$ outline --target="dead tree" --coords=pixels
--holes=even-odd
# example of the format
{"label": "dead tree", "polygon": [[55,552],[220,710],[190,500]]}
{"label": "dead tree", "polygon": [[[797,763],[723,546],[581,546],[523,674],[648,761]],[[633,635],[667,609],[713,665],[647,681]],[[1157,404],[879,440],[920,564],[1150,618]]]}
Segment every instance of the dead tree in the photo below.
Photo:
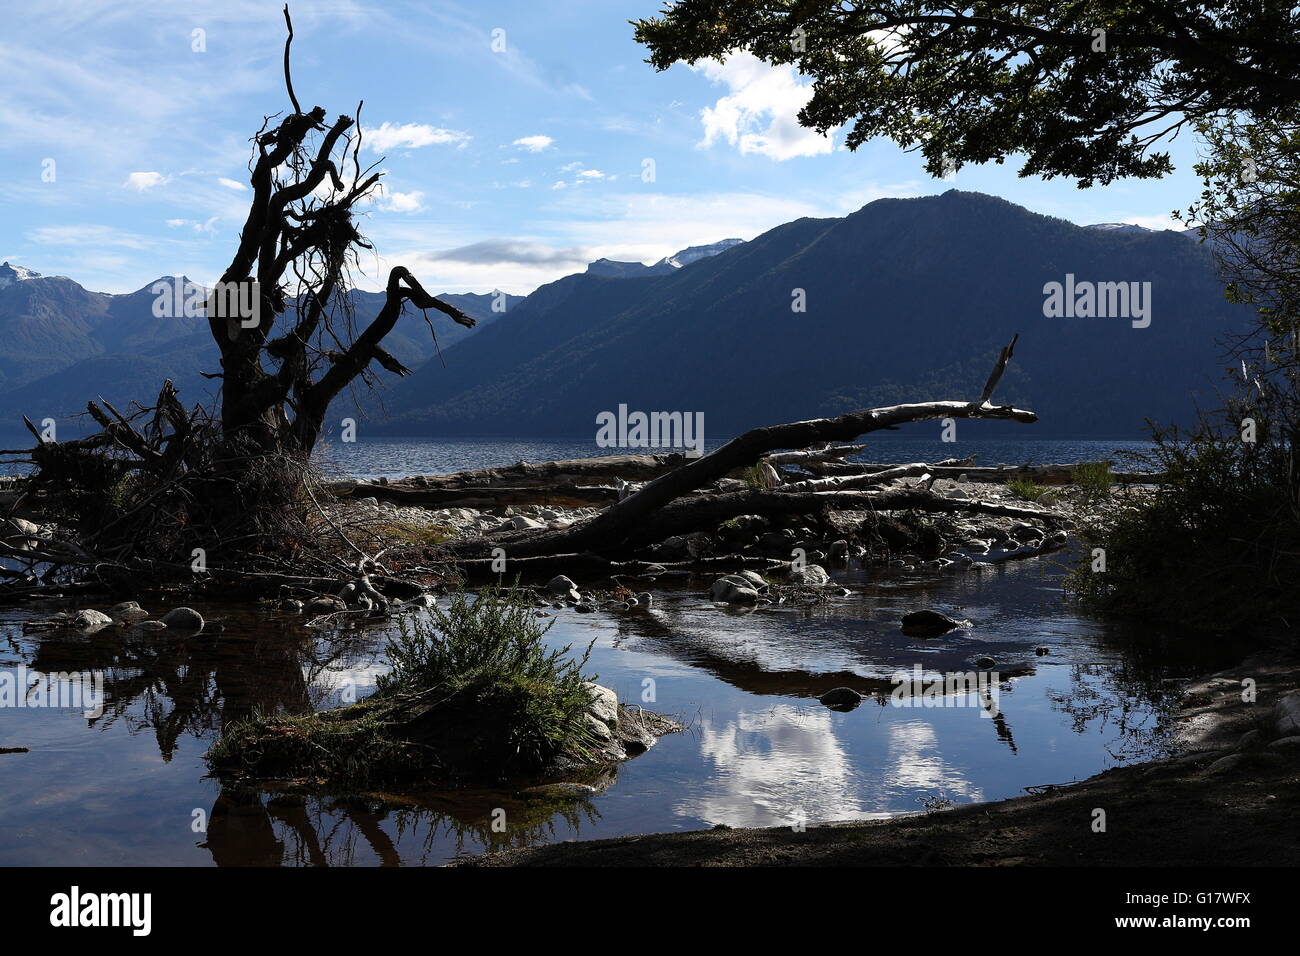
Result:
{"label": "dead tree", "polygon": [[273,126],[269,116],[255,138],[249,178],[253,197],[238,247],[217,288],[222,294],[237,289],[241,302],[257,303],[252,316],[209,306],[209,327],[220,353],[222,387],[220,420],[224,437],[234,447],[257,453],[309,455],[318,439],[329,404],[358,377],[367,382],[372,362],[401,377],[410,371],[382,346],[408,302],[421,310],[433,309],[470,328],[475,320],[428,293],[404,266],[393,267],[387,279],[385,304],[363,329],[356,325],[349,298],[350,274],[359,250],[372,248],[356,228],[356,206],[374,197],[382,174],[374,171],[382,159],[363,169],[359,158],[363,137],[358,118],[341,115],[327,126],[323,107],[302,112],[294,91],[289,66],[293,31],[287,5],[284,14],[288,31],[284,51],[284,79],[292,110]]}

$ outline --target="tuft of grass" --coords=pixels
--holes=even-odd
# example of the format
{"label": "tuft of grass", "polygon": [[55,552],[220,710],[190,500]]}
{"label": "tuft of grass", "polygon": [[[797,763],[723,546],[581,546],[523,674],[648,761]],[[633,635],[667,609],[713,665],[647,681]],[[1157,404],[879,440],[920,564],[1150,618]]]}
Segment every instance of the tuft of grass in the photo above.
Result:
{"label": "tuft of grass", "polygon": [[1095,503],[1104,501],[1109,498],[1113,480],[1110,462],[1090,462],[1077,464],[1073,470],[1073,478],[1075,486],[1080,491],[1082,500],[1086,503]]}
{"label": "tuft of grass", "polygon": [[1007,481],[1007,487],[1013,496],[1019,499],[1030,502],[1035,501],[1048,490],[1045,486],[1041,486],[1030,480],[1018,478],[1013,478]]}
{"label": "tuft of grass", "polygon": [[206,756],[216,769],[242,772],[258,778],[303,778],[353,787],[444,780],[497,779],[541,771],[560,756],[583,758],[599,747],[586,719],[591,705],[584,672],[591,649],[574,658],[570,646],[549,650],[543,640],[552,622],[541,623],[534,613],[530,593],[493,586],[472,597],[459,591],[446,609],[432,608],[428,616],[402,620],[386,648],[391,671],[379,678],[375,695],[351,706],[308,716],[264,715],[228,727]]}

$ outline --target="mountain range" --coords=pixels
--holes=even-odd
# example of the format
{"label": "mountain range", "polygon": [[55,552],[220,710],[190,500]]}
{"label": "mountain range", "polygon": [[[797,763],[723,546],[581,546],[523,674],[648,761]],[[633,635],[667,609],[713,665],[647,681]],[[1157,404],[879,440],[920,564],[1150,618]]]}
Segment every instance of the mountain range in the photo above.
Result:
{"label": "mountain range", "polygon": [[[438,321],[436,346],[419,311],[408,310],[385,346],[416,372],[400,381],[385,374],[383,394],[349,403],[339,414],[360,414],[368,432],[415,436],[570,436],[594,434],[596,414],[618,409],[703,412],[711,438],[757,425],[834,414],[875,404],[977,396],[998,349],[1018,331],[1020,343],[996,398],[1037,410],[1039,435],[1138,436],[1145,420],[1186,421],[1196,402],[1212,402],[1222,363],[1219,341],[1247,321],[1247,310],[1227,303],[1209,251],[1187,234],[1105,224],[1084,228],[986,195],[952,190],[936,197],[878,200],[843,218],[796,219],[744,243],[737,238],[683,250],[652,265],[601,260],[493,310],[493,295],[447,294],[442,297],[481,321],[473,331]],[[117,403],[152,398],[163,378],[173,378],[187,400],[204,400],[214,384],[197,373],[216,370],[215,348],[201,319],[158,319],[152,313],[154,282],[127,296],[89,292],[67,277],[45,277],[6,262],[0,269],[0,403],[6,431],[24,413],[33,418],[71,414],[99,395]],[[1149,296],[1149,326],[1127,316],[1051,318],[1044,314],[1045,285],[1068,279],[1070,290],[1092,283],[1119,283]],[[358,321],[377,312],[383,294],[353,292]],[[987,422],[980,433],[994,434],[1008,426]]]}

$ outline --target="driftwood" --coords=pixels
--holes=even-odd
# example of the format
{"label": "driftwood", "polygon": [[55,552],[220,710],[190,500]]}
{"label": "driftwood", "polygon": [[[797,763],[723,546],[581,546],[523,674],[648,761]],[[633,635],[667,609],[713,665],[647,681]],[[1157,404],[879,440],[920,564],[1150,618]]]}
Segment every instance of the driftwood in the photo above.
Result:
{"label": "driftwood", "polygon": [[[1015,479],[1031,480],[1042,485],[1067,485],[1075,482],[1075,464],[1014,465],[979,466],[942,462],[926,466],[922,469],[936,478],[988,483],[1003,483]],[[874,463],[837,462],[815,465],[806,469],[833,478],[854,478],[892,480],[883,474],[897,468],[914,468],[918,465],[897,465]],[[1156,484],[1164,478],[1161,474],[1148,472],[1118,472],[1112,470],[1110,476],[1113,484]],[[878,483],[870,479],[849,486],[855,487]],[[909,473],[890,477],[909,477]]]}
{"label": "driftwood", "polygon": [[[990,404],[987,399],[1010,359],[1012,344],[1004,348],[980,400],[972,402],[942,401],[888,406],[834,417],[751,429],[708,455],[685,462],[597,515],[561,530],[529,530],[450,543],[445,547],[449,556],[458,559],[490,557],[493,548],[503,548],[511,559],[560,553],[609,552],[676,533],[676,528],[746,513],[746,507],[791,512],[841,506],[847,508],[871,507],[875,501],[859,493],[808,494],[806,498],[777,489],[698,497],[677,502],[738,469],[753,465],[764,456],[783,449],[798,449],[829,442],[850,442],[862,435],[916,421],[950,418],[983,418],[1032,423],[1038,420],[1032,411]],[[980,511],[983,503],[914,495],[889,499],[895,508],[922,507],[945,511]]]}
{"label": "driftwood", "polygon": [[657,455],[623,455],[533,463],[520,462],[510,466],[459,472],[440,476],[418,476],[387,482],[338,481],[325,483],[325,490],[340,498],[357,499],[371,497],[400,505],[430,507],[499,507],[509,505],[548,505],[569,507],[606,506],[619,500],[618,483],[652,480],[680,466],[688,460],[684,454],[661,454]]}

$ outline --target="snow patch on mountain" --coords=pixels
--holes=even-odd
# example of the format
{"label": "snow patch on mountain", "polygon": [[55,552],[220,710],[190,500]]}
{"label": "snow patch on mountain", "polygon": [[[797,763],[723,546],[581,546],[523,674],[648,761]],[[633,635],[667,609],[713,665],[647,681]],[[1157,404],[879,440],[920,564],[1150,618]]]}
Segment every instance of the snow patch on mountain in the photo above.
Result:
{"label": "snow patch on mountain", "polygon": [[39,273],[21,266],[13,265],[6,261],[0,264],[0,289],[3,289],[19,281],[43,277]]}

